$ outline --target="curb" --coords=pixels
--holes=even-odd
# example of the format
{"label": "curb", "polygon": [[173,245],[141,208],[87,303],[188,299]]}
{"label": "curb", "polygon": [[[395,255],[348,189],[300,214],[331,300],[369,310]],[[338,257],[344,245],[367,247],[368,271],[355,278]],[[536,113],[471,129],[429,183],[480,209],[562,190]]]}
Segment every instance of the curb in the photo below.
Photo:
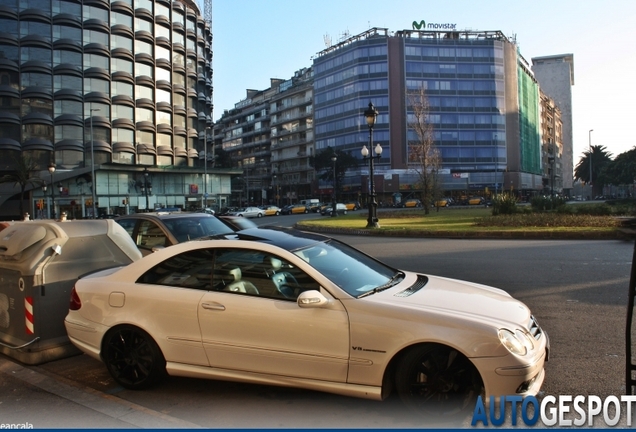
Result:
{"label": "curb", "polygon": [[583,233],[563,232],[550,233],[532,232],[508,232],[504,231],[494,232],[464,232],[460,233],[449,231],[396,230],[386,231],[374,229],[362,229],[342,228],[320,227],[312,225],[305,225],[301,223],[296,223],[293,228],[302,230],[325,234],[369,236],[376,236],[414,238],[434,238],[457,239],[506,239],[551,240],[630,240],[635,237],[630,233],[623,230],[617,230],[610,232],[587,232]]}

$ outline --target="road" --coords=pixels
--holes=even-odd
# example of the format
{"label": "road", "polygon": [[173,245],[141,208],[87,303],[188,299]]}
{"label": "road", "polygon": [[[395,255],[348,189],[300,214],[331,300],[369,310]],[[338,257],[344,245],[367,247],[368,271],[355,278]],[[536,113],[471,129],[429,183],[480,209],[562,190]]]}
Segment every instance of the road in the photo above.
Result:
{"label": "road", "polygon": [[[610,241],[458,240],[339,236],[334,236],[399,268],[472,281],[502,288],[528,305],[551,338],[552,351],[543,392],[552,395],[591,394],[601,396],[624,394],[624,334],[629,277],[634,246],[632,242]],[[394,398],[380,403],[309,391],[213,381],[178,378],[171,378],[158,387],[143,392],[133,392],[117,386],[100,363],[81,355],[35,367],[24,368],[0,356],[0,422],[37,419],[36,427],[119,427],[306,428],[414,428],[435,426],[405,411]],[[257,219],[258,224],[292,225],[297,218],[320,217],[316,214]],[[26,404],[31,408],[8,416],[9,411]],[[71,406],[79,410],[78,416],[68,416]]]}

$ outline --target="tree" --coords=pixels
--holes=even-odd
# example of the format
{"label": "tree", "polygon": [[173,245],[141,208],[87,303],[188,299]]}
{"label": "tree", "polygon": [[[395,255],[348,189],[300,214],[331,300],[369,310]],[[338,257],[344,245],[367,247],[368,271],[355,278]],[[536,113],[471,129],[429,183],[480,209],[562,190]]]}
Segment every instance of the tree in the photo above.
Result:
{"label": "tree", "polygon": [[636,147],[628,151],[620,154],[612,161],[606,165],[604,167],[600,174],[599,178],[604,184],[623,185],[632,185],[636,179]]}
{"label": "tree", "polygon": [[20,191],[19,210],[21,216],[25,214],[24,207],[24,195],[26,187],[30,184],[36,186],[41,185],[45,183],[36,172],[38,168],[36,161],[27,153],[22,153],[19,155],[14,155],[12,156],[14,171],[8,174],[3,175],[0,179],[0,183],[12,183],[20,186]]}
{"label": "tree", "polygon": [[[592,145],[590,150],[584,152],[574,171],[574,175],[576,180],[584,181],[586,184],[592,183],[592,198],[597,195],[602,191],[604,185],[602,176],[600,175],[606,165],[612,162],[611,155],[603,145]],[[592,177],[590,180],[590,160],[592,165]]]}
{"label": "tree", "polygon": [[343,185],[343,180],[347,171],[358,166],[360,162],[348,152],[339,149],[335,151],[331,146],[315,153],[315,155],[310,157],[310,163],[319,175],[318,178],[326,182],[334,183],[333,169],[334,165],[332,158],[335,155],[337,159],[335,164],[336,170],[336,185]]}
{"label": "tree", "polygon": [[407,98],[413,112],[408,122],[408,128],[413,130],[417,138],[408,142],[408,157],[409,161],[413,166],[419,177],[419,185],[422,191],[422,200],[425,214],[429,214],[430,203],[434,200],[438,192],[438,172],[441,165],[441,155],[435,144],[433,133],[433,126],[430,122],[429,116],[430,108],[427,96],[424,88],[420,86],[419,90],[407,91]]}

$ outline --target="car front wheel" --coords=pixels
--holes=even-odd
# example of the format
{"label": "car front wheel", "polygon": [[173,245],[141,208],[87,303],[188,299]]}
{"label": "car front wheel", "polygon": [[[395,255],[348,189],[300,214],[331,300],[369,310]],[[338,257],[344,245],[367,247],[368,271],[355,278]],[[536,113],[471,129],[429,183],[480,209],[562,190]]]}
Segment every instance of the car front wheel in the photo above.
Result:
{"label": "car front wheel", "polygon": [[439,416],[449,418],[468,409],[473,409],[478,395],[482,392],[483,384],[478,372],[470,360],[457,351],[449,347],[433,344],[415,346],[403,356],[396,369],[395,383],[397,392],[402,401],[411,409],[428,416]]}
{"label": "car front wheel", "polygon": [[122,386],[129,389],[137,390],[146,388],[154,384],[166,375],[166,362],[158,346],[149,334],[139,328],[128,325],[123,325],[110,330],[105,337],[102,356],[104,362],[112,377]]}
{"label": "car front wheel", "polygon": [[258,213],[257,216],[258,218],[262,217],[262,213]]}

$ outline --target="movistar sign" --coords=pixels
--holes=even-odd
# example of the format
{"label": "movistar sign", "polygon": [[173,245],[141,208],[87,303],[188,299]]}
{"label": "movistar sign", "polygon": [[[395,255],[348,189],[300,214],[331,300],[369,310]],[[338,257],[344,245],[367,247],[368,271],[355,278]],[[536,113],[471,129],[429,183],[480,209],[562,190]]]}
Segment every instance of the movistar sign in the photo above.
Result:
{"label": "movistar sign", "polygon": [[417,21],[413,21],[412,26],[414,31],[415,30],[456,30],[456,24],[452,23],[426,23],[423,19],[418,23]]}

